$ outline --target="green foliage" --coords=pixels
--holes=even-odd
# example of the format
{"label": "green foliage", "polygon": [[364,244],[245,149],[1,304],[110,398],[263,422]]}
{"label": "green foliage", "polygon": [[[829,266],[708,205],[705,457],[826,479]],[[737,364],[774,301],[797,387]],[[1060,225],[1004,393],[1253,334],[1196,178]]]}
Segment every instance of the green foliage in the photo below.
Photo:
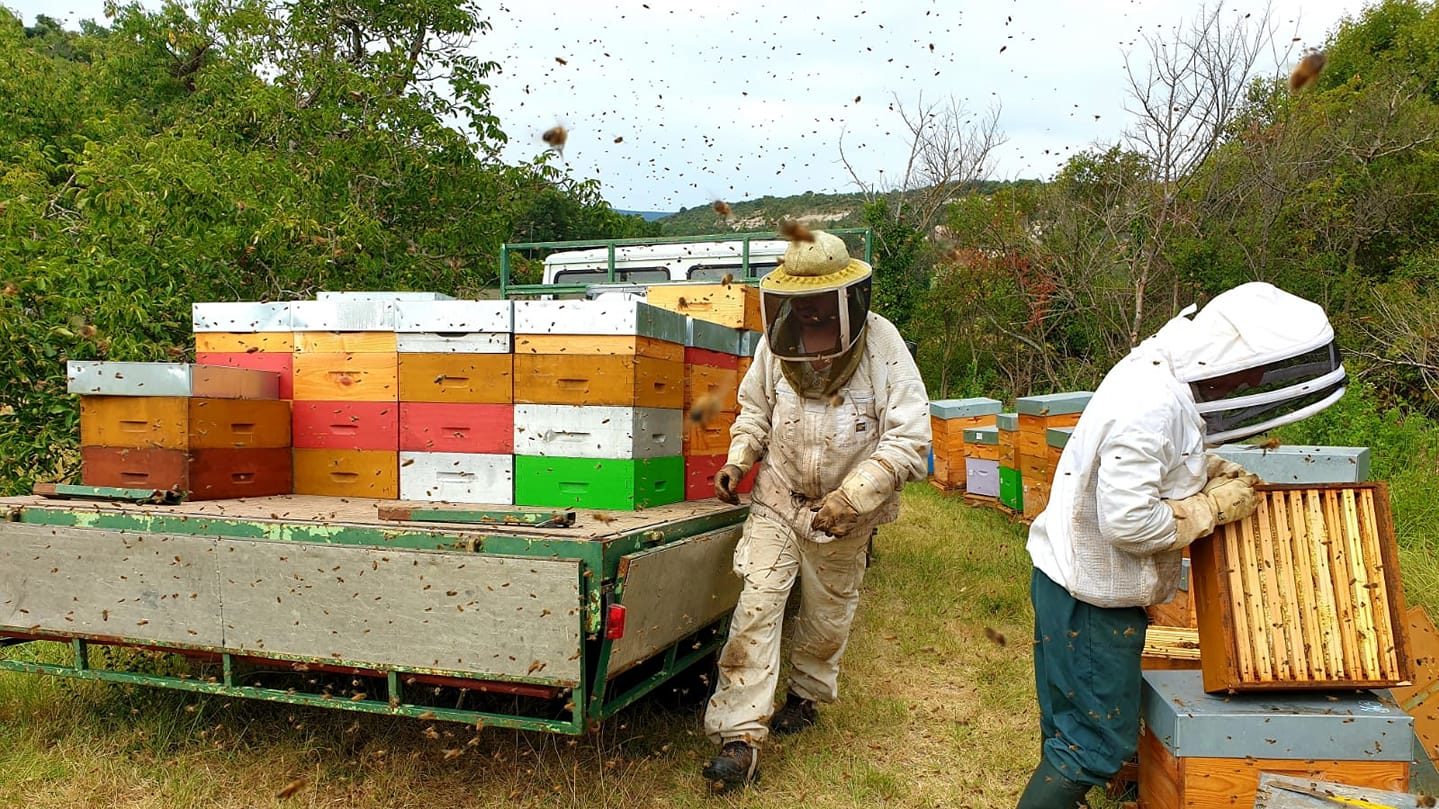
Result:
{"label": "green foliage", "polygon": [[176,360],[187,356],[193,301],[297,298],[325,289],[424,289],[472,295],[496,283],[498,245],[506,239],[629,236],[647,231],[639,219],[619,216],[600,199],[594,182],[576,182],[544,161],[510,167],[495,157],[504,135],[489,108],[487,78],[496,65],[467,52],[467,41],[484,38],[490,28],[469,0],[328,3],[195,0],[148,10],[137,5],[114,7],[108,28],[90,24],[73,33],[42,17],[30,30],[0,8],[0,91],[8,106],[0,121],[0,359],[9,383],[0,393],[0,480],[9,492],[75,472],[76,408],[65,392],[65,359]]}

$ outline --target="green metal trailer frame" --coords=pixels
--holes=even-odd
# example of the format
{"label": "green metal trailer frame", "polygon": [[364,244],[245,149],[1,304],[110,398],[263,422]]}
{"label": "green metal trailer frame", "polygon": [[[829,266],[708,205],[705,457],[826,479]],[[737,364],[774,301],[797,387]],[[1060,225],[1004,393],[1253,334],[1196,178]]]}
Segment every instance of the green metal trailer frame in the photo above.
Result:
{"label": "green metal trailer frame", "polygon": [[[173,505],[69,502],[36,497],[0,499],[0,642],[0,670],[150,686],[308,706],[580,735],[716,652],[722,644],[739,587],[729,562],[748,509],[706,500],[611,516],[580,511],[573,526],[467,525],[365,519],[362,512],[393,501],[348,502],[349,513],[316,512],[297,519],[295,502],[334,500],[295,496]],[[63,573],[19,569],[44,555],[32,548],[121,548],[137,555],[148,540],[245,553],[328,554],[362,570],[400,556],[463,568],[475,559],[496,565],[574,564],[580,581],[572,583],[580,599],[574,611],[580,676],[571,683],[539,672],[490,674],[392,663],[379,658],[351,659],[323,653],[294,654],[203,643],[156,642],[143,627],[124,632],[67,631],[60,620],[27,627],[14,620],[45,601],[74,602],[76,594],[57,588]],[[131,648],[177,654],[211,668],[211,676],[171,675],[96,664],[95,648]],[[346,697],[324,691],[249,682],[278,672],[360,676],[384,687]],[[68,643],[70,661],[57,663],[15,658],[14,651],[39,640]],[[616,614],[628,609],[645,623],[630,626],[629,642],[614,636]],[[460,695],[455,706],[440,705],[420,697],[431,690]],[[510,707],[461,707],[466,695],[510,703]],[[334,632],[357,631],[352,618],[329,616]]]}
{"label": "green metal trailer frame", "polygon": [[[500,253],[500,298],[549,294],[568,294],[585,292],[590,284],[512,284],[512,254],[532,250],[574,250],[600,248],[607,249],[607,283],[616,283],[616,251],[619,247],[742,241],[741,257],[742,275],[735,280],[752,286],[760,281],[750,267],[749,250],[751,242],[784,239],[781,235],[771,230],[694,236],[510,243],[501,244]],[[861,236],[863,243],[863,258],[868,263],[873,264],[873,231],[869,228],[836,228],[827,231],[838,236]]]}

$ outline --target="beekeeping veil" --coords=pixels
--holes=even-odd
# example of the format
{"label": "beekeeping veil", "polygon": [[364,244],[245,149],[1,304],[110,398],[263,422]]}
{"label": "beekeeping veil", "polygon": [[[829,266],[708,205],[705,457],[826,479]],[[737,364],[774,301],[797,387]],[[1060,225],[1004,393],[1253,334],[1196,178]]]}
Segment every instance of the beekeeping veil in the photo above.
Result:
{"label": "beekeeping veil", "polygon": [[781,360],[795,361],[832,359],[844,354],[856,345],[863,333],[870,302],[872,268],[867,263],[851,258],[843,239],[823,231],[809,231],[799,228],[779,267],[761,279],[760,288],[765,334],[771,352]]}
{"label": "beekeeping veil", "polygon": [[1247,283],[1218,295],[1195,315],[1193,306],[1169,322],[1154,338],[1169,356],[1176,377],[1191,388],[1198,411],[1207,425],[1206,444],[1217,445],[1250,437],[1313,415],[1337,401],[1345,390],[1346,375],[1328,318],[1322,307],[1265,283]]}

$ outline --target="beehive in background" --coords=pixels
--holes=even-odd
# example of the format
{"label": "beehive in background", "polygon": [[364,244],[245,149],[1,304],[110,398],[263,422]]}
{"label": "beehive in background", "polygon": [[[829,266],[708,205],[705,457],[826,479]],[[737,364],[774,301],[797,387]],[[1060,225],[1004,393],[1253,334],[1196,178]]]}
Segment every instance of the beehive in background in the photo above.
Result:
{"label": "beehive in background", "polygon": [[696,319],[715,323],[722,326],[759,332],[763,330],[758,287],[738,283],[724,284],[673,284],[650,286],[647,291],[647,300],[650,305],[675,312]]}
{"label": "beehive in background", "polygon": [[398,463],[399,424],[395,300],[350,296],[291,303],[291,313],[294,332],[293,393],[295,492],[301,494],[395,499],[399,496]]}
{"label": "beehive in background", "polygon": [[395,303],[398,398],[399,497],[409,500],[512,504],[514,496],[514,398],[512,341],[513,305],[510,301],[445,300],[400,300]]}
{"label": "beehive in background", "polygon": [[285,494],[291,491],[289,403],[276,398],[279,390],[278,373],[221,366],[175,363],[71,362],[67,364],[68,390],[81,396],[82,483],[92,486],[151,489],[179,489],[195,500]]}
{"label": "beehive in background", "polygon": [[1003,407],[998,400],[982,397],[931,401],[930,407],[934,468],[932,474],[935,482],[945,489],[962,488],[966,485],[966,460],[968,451],[964,436],[967,429],[995,425],[997,415]]}
{"label": "beehive in background", "polygon": [[1017,413],[1000,413],[996,419],[999,452],[998,456],[999,500],[1001,504],[1015,512],[1023,512],[1023,495],[1022,480],[1020,471],[1018,446],[1019,438]]}
{"label": "beehive in background", "polygon": [[685,319],[675,313],[634,301],[595,300],[591,301],[525,301],[514,304],[515,388],[515,502],[521,505],[623,509],[674,503],[684,498],[685,473],[683,451]]}
{"label": "beehive in background", "polygon": [[1018,433],[1016,437],[1016,461],[1022,489],[1021,503],[1024,516],[1031,519],[1041,513],[1047,505],[1054,469],[1050,456],[1047,431],[1052,428],[1071,428],[1077,424],[1081,413],[1092,397],[1092,392],[1068,392],[1054,394],[1020,397],[1016,399]]}
{"label": "beehive in background", "polygon": [[686,392],[683,452],[685,468],[685,500],[707,499],[714,496],[713,477],[724,464],[730,444],[730,429],[738,415],[739,364],[744,332],[704,320],[688,318],[685,353]]}
{"label": "beehive in background", "polygon": [[230,302],[193,303],[192,316],[197,364],[226,366],[276,373],[278,377],[278,399],[292,399],[293,349],[292,311],[290,302],[256,303]]}
{"label": "beehive in background", "polygon": [[967,485],[966,490],[967,494],[974,497],[998,498],[1000,492],[999,463],[1000,446],[997,427],[967,428],[964,433],[967,454],[965,460]]}
{"label": "beehive in background", "polygon": [[1386,488],[1381,484],[1333,484],[1308,486],[1261,486],[1258,510],[1248,518],[1224,526],[1190,547],[1205,688],[1210,691],[1393,686],[1409,679],[1404,597]]}
{"label": "beehive in background", "polygon": [[763,332],[755,331],[742,331],[740,335],[740,356],[737,366],[739,379],[742,381],[750,368],[760,343],[764,338]]}

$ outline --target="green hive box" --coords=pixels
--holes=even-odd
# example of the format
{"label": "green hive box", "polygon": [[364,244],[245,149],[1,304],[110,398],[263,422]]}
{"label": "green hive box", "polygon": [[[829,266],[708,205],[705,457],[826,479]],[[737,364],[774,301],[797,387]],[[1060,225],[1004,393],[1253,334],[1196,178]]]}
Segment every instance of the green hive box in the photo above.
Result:
{"label": "green hive box", "polygon": [[999,499],[1002,504],[1017,512],[1023,510],[1023,491],[1020,471],[1001,466],[999,470]]}
{"label": "green hive box", "polygon": [[683,456],[674,456],[640,459],[605,459],[516,455],[515,460],[515,505],[572,508],[630,510],[679,502],[684,499],[685,470]]}

